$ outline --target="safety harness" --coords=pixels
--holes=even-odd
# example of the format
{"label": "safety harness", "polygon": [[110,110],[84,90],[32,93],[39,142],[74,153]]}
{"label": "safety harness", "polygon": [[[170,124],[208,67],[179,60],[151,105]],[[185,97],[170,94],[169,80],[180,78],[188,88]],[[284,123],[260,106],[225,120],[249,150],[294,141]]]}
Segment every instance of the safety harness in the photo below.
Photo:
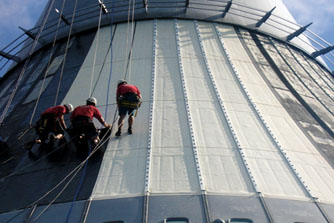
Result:
{"label": "safety harness", "polygon": [[129,92],[120,96],[118,101],[118,105],[121,107],[137,109],[141,106],[141,101],[138,96],[138,95],[133,92]]}

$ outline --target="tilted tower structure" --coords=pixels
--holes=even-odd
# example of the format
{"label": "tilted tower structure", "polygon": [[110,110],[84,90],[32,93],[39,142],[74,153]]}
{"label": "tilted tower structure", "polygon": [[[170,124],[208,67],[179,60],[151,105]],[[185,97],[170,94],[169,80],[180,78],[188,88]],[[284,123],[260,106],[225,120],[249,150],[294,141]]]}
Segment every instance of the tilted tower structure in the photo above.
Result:
{"label": "tilted tower structure", "polygon": [[[334,118],[334,80],[331,73],[318,56],[331,50],[331,46],[315,51],[306,35],[308,29],[297,25],[281,0],[236,0],[232,1],[178,0],[99,1],[95,0],[50,0],[35,28],[28,31],[21,50],[15,56],[9,51],[2,51],[2,56],[15,61],[7,73],[0,81],[1,135],[9,144],[9,150],[1,151],[0,222],[153,222],[216,222],[334,222],[334,146],[333,139]],[[120,79],[124,79],[142,89],[143,102],[135,120],[133,136],[125,134],[118,138],[114,137],[116,128],[112,128],[111,139],[93,150],[101,153],[86,158],[78,157],[70,138],[66,147],[58,147],[51,151],[40,150],[37,146],[29,154],[22,146],[34,137],[34,130],[26,127],[34,124],[43,110],[56,104],[71,103],[75,106],[83,104],[88,96],[97,97],[98,107],[109,123],[117,120],[117,107],[115,101],[116,82]]]}

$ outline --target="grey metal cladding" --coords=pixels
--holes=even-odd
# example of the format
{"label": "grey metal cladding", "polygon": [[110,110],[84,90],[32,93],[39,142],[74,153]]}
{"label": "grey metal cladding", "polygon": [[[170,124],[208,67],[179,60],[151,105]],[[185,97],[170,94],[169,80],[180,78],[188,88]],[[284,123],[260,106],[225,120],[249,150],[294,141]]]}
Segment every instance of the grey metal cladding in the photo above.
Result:
{"label": "grey metal cladding", "polygon": [[[26,104],[21,104],[28,95],[23,90],[25,89],[19,89],[15,102],[13,106],[13,112],[9,114],[5,121],[5,126],[11,126],[11,128],[5,128],[1,127],[1,135],[7,138],[8,143],[12,149],[10,154],[13,158],[10,163],[2,166],[1,173],[1,177],[6,177],[14,171],[21,170],[17,172],[12,176],[5,179],[0,185],[0,190],[4,194],[0,198],[0,212],[4,212],[19,208],[23,208],[39,198],[62,179],[73,169],[73,165],[63,165],[67,163],[78,164],[83,160],[75,156],[75,152],[71,148],[62,155],[62,159],[54,160],[48,158],[43,160],[46,152],[41,151],[35,147],[33,151],[33,157],[29,156],[24,150],[24,144],[36,136],[33,127],[23,136],[21,140],[16,139],[22,134],[22,129],[26,129],[29,125],[29,123],[36,100]],[[64,75],[57,103],[61,102],[70,88],[84,60],[93,40],[95,33],[88,33],[76,38],[68,53],[64,71]],[[53,106],[59,80],[60,72],[59,68],[52,81],[44,91],[39,101],[33,123],[38,119],[40,114],[48,107]],[[87,173],[90,177],[85,180],[85,186],[80,193],[78,199],[83,200],[89,197],[94,186],[95,181],[99,168],[100,162],[95,160],[90,163],[87,168]],[[74,181],[73,187],[69,186],[64,195],[60,197],[58,202],[70,201],[74,196],[80,177],[77,177]],[[42,200],[40,204],[48,203],[52,199],[52,195]],[[45,68],[37,78],[37,81],[44,78]],[[39,54],[45,57],[50,55],[45,53],[47,48]],[[32,66],[39,64],[37,60],[33,60]],[[20,66],[11,71],[15,73]],[[33,160],[42,158],[42,162]],[[59,55],[59,48],[55,55]],[[33,91],[30,87],[26,90]],[[29,72],[26,79],[29,80]],[[11,74],[7,78],[12,79]],[[25,78],[22,85],[26,83]],[[6,84],[6,80],[1,83]],[[22,169],[25,165],[27,168]],[[16,197],[20,199],[12,199]],[[6,98],[1,99],[6,101]]]}

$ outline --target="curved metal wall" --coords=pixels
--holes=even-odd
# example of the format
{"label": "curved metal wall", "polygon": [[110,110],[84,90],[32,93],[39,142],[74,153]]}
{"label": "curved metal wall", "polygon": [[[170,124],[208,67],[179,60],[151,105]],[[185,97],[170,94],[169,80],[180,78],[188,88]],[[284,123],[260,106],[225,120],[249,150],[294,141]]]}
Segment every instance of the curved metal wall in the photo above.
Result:
{"label": "curved metal wall", "polygon": [[[334,80],[321,65],[299,50],[273,38],[230,25],[192,20],[160,19],[156,20],[137,21],[132,24],[119,23],[73,37],[65,61],[64,56],[66,41],[59,42],[54,53],[50,48],[45,48],[33,57],[21,84],[5,121],[6,129],[1,128],[1,135],[7,135],[11,150],[2,157],[0,212],[0,219],[4,221],[19,221],[27,218],[33,221],[58,222],[62,220],[97,222],[115,221],[134,222],[160,222],[169,217],[186,217],[192,222],[211,222],[218,219],[244,218],[256,222],[328,222],[334,220],[333,212],[334,192],[332,112]],[[47,82],[38,105],[37,114],[53,104],[57,94],[59,103],[71,103],[75,106],[82,104],[90,94],[98,99],[99,109],[110,123],[116,113],[115,94],[117,80],[124,78],[142,90],[143,102],[135,121],[133,136],[125,134],[119,138],[114,137],[114,129],[107,145],[102,150],[101,154],[89,160],[84,182],[78,198],[71,203],[79,187],[82,172],[78,172],[75,178],[51,207],[46,207],[64,187],[60,187],[38,202],[35,210],[30,205],[48,191],[83,161],[83,157],[77,157],[75,148],[70,144],[53,156],[35,147],[30,155],[22,149],[24,143],[33,137],[33,131],[29,131],[21,140],[17,140],[28,124],[43,80]],[[1,82],[2,105],[6,103],[20,70],[19,66]],[[47,68],[47,59],[51,54],[53,59]],[[64,63],[65,67],[61,83],[61,68]],[[61,89],[58,94],[56,89],[60,82]]]}

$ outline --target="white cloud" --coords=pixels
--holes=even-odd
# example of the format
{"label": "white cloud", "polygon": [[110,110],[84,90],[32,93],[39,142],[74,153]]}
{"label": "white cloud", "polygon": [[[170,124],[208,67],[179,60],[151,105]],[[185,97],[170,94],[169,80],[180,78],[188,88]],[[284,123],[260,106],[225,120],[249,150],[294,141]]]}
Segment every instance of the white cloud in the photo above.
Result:
{"label": "white cloud", "polygon": [[45,0],[1,0],[0,9],[0,26],[5,28],[21,26],[28,29],[33,27],[35,23],[38,18],[37,17],[41,12],[45,4]]}
{"label": "white cloud", "polygon": [[332,28],[334,20],[334,7],[333,0],[282,0],[296,20],[300,25],[306,25],[311,22],[313,22],[309,29],[315,32],[316,34],[321,35],[327,32],[332,32]]}

